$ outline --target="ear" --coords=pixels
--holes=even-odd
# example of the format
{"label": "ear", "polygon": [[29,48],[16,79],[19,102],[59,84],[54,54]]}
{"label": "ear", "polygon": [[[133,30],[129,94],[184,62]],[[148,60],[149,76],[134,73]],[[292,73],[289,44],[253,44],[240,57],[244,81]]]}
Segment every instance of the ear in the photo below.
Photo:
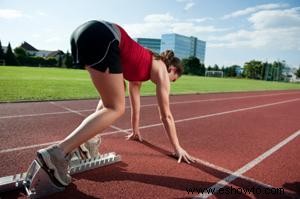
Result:
{"label": "ear", "polygon": [[168,70],[169,72],[174,71],[176,74],[177,68],[172,65],[168,67],[170,68]]}

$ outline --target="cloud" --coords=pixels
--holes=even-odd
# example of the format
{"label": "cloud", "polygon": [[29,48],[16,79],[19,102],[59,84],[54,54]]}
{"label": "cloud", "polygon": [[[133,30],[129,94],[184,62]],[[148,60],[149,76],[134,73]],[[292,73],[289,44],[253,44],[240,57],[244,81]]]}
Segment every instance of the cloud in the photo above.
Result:
{"label": "cloud", "polygon": [[168,13],[164,14],[155,14],[147,15],[144,19],[144,21],[150,23],[154,23],[158,22],[159,23],[166,22],[170,22],[175,20],[175,18]]}
{"label": "cloud", "polygon": [[10,9],[0,9],[0,20],[1,18],[4,19],[12,19],[22,17],[22,12],[18,10]]}
{"label": "cloud", "polygon": [[204,17],[202,18],[198,18],[186,19],[188,20],[186,21],[199,23],[211,20],[214,20],[214,18],[210,17]]}
{"label": "cloud", "polygon": [[281,8],[285,8],[289,6],[288,4],[261,4],[263,5],[258,5],[253,7],[249,7],[245,9],[236,11],[232,13],[226,15],[221,18],[223,19],[228,19],[242,16],[251,14],[257,12],[261,10],[272,10]]}
{"label": "cloud", "polygon": [[39,10],[35,12],[37,13],[36,14],[40,16],[49,16],[44,12]]}
{"label": "cloud", "polygon": [[188,10],[192,8],[195,4],[194,2],[189,2],[185,5],[184,10]]}
{"label": "cloud", "polygon": [[194,0],[175,0],[180,3],[185,3],[184,10],[186,10],[186,11],[190,9],[195,5]]}
{"label": "cloud", "polygon": [[[203,26],[196,24],[195,19],[191,19],[191,21],[177,19],[168,13],[164,14],[154,14],[148,15],[144,18],[144,22],[140,23],[128,24],[124,24],[124,27],[132,37],[155,37],[160,38],[162,34],[167,33],[175,33],[182,34],[188,36],[199,36],[203,33],[226,31],[226,29],[220,29],[213,26],[212,25],[208,26]],[[203,17],[201,21],[205,21]],[[209,20],[207,17],[205,20]]]}
{"label": "cloud", "polygon": [[256,29],[279,28],[283,28],[300,27],[300,7],[296,7],[289,9],[281,10],[261,11],[254,14],[248,19],[250,23],[252,23],[254,28]]}
{"label": "cloud", "polygon": [[245,47],[250,48],[260,49],[277,50],[295,50],[299,51],[300,41],[300,7],[294,7],[294,8],[279,10],[266,10],[257,12],[252,14],[248,19],[250,23],[250,30],[239,30],[235,32],[232,32],[222,36],[216,37],[209,37],[208,46],[218,48],[222,47],[233,48]]}

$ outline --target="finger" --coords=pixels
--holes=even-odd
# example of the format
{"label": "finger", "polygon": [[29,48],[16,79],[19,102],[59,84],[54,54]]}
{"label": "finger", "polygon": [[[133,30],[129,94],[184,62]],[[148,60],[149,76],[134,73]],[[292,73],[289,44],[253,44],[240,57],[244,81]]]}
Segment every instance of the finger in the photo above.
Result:
{"label": "finger", "polygon": [[191,160],[194,164],[196,161],[196,159],[192,156],[191,155]]}
{"label": "finger", "polygon": [[127,140],[129,140],[133,138],[133,134],[128,135],[126,136]]}
{"label": "finger", "polygon": [[188,160],[192,163],[195,163],[195,158],[193,156],[187,155]]}
{"label": "finger", "polygon": [[141,143],[143,140],[141,136],[139,135],[138,134],[138,138]]}
{"label": "finger", "polygon": [[182,156],[180,154],[178,161],[178,163],[180,163],[182,159]]}
{"label": "finger", "polygon": [[187,157],[185,156],[183,156],[183,157],[186,163],[187,162],[189,165],[190,163]]}

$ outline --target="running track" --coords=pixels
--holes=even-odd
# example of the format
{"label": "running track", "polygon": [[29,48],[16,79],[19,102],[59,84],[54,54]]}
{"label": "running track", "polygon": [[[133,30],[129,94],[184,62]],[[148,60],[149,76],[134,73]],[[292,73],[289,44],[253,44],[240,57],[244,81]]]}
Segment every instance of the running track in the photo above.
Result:
{"label": "running track", "polygon": [[[125,115],[112,126],[105,131],[102,138],[103,143],[100,147],[101,152],[115,151],[122,156],[122,162],[102,168],[75,175],[72,183],[64,192],[53,195],[49,198],[218,198],[300,198],[300,90],[288,91],[256,92],[188,95],[171,96],[171,107],[175,120],[181,144],[188,152],[198,158],[198,163],[189,165],[184,163],[178,164],[170,155],[172,149],[159,120],[155,97],[143,97],[141,111],[141,132],[145,142],[127,141],[123,139],[130,129],[130,110],[128,100],[126,101],[127,107]],[[36,150],[62,139],[80,123],[82,119],[92,112],[96,106],[98,100],[82,100],[80,101],[64,101],[21,103],[8,103],[0,104],[0,177],[24,172],[35,157]],[[9,198],[26,198],[23,192],[12,192],[0,195],[0,199]],[[200,189],[214,189],[216,193],[196,193]],[[284,188],[284,195],[275,192],[277,188]],[[247,188],[256,190],[249,193],[240,193]],[[193,194],[186,191],[196,188]],[[271,191],[276,194],[267,194]]]}

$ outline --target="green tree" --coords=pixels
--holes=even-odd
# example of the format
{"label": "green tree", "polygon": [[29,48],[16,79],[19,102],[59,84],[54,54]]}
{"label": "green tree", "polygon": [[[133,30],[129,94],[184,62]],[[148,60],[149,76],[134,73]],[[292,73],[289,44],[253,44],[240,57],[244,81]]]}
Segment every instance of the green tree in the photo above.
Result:
{"label": "green tree", "polygon": [[229,77],[236,77],[237,75],[237,69],[241,67],[237,65],[233,65],[222,69],[223,73],[224,71],[224,76]]}
{"label": "green tree", "polygon": [[0,60],[4,60],[5,58],[4,52],[2,47],[1,40],[0,43]]}
{"label": "green tree", "polygon": [[262,67],[263,69],[262,62],[260,61],[252,60],[250,61],[245,63],[244,66],[244,75],[246,78],[255,79],[262,79]]}
{"label": "green tree", "polygon": [[296,72],[295,74],[299,79],[300,77],[300,64],[299,67]]}
{"label": "green tree", "polygon": [[9,42],[7,49],[7,51],[5,55],[5,61],[6,65],[13,65],[11,66],[15,65],[19,65],[19,64],[16,57],[12,51],[12,49],[10,44]]}
{"label": "green tree", "polygon": [[212,69],[214,71],[219,71],[219,66],[216,64],[215,64]]}
{"label": "green tree", "polygon": [[278,61],[274,61],[272,65],[272,80],[275,81],[279,81],[283,80],[282,71],[285,66],[285,62],[283,60],[282,62]]}
{"label": "green tree", "polygon": [[64,64],[66,67],[67,68],[72,68],[73,64],[73,59],[69,52],[67,50],[66,56],[65,54]]}
{"label": "green tree", "polygon": [[205,73],[205,68],[204,64],[202,64],[198,58],[193,56],[194,57],[190,57],[187,59],[183,59],[182,62],[184,66],[184,70],[185,72],[183,73],[187,74],[198,75],[202,75],[202,77]]}
{"label": "green tree", "polygon": [[58,67],[62,67],[63,63],[63,56],[61,55],[59,55],[58,60]]}
{"label": "green tree", "polygon": [[14,51],[16,58],[20,65],[28,65],[29,56],[28,55],[24,49],[20,47],[18,47],[14,49]]}

